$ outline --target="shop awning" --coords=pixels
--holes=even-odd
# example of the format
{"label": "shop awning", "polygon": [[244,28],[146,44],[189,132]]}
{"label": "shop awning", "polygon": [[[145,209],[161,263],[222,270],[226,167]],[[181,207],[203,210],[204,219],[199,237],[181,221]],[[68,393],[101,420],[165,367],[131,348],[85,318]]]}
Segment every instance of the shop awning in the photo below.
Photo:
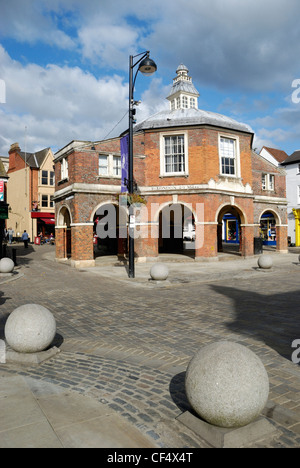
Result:
{"label": "shop awning", "polygon": [[44,221],[45,222],[50,219],[53,221],[54,221],[54,223],[50,223],[53,224],[55,223],[55,213],[53,212],[46,212],[36,211],[32,211],[31,214],[31,218],[40,219]]}
{"label": "shop awning", "polygon": [[49,218],[39,218],[40,221],[42,221],[46,224],[55,225],[55,219]]}

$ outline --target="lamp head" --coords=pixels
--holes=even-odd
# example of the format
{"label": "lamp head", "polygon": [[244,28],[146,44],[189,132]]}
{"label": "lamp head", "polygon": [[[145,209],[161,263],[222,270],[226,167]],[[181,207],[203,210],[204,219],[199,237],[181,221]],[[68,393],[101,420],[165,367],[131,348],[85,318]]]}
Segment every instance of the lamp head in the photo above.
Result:
{"label": "lamp head", "polygon": [[146,75],[151,75],[156,72],[157,68],[157,66],[154,61],[147,56],[147,57],[140,62],[139,69],[140,72]]}

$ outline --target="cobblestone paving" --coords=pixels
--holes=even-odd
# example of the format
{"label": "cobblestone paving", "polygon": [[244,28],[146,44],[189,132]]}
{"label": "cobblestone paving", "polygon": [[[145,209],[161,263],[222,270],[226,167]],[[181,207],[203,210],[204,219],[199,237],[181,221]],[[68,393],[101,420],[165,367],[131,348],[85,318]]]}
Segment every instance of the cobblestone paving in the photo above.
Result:
{"label": "cobblestone paving", "polygon": [[199,347],[212,342],[227,339],[246,345],[262,359],[270,378],[270,400],[276,409],[267,415],[278,431],[276,437],[255,442],[254,447],[300,447],[300,367],[291,361],[293,340],[300,339],[299,316],[300,292],[299,288],[300,266],[292,260],[266,274],[242,274],[238,281],[236,275],[219,275],[217,281],[196,280],[177,273],[177,279],[160,288],[150,287],[146,284],[120,281],[116,277],[97,275],[93,272],[74,270],[67,265],[57,264],[44,255],[54,250],[52,246],[30,246],[27,252],[18,246],[18,276],[1,283],[0,312],[2,339],[5,319],[17,307],[26,303],[38,303],[50,309],[57,320],[56,344],[62,350],[56,357],[38,366],[29,367],[1,364],[0,370],[34,379],[40,379],[94,398],[114,409],[162,447],[192,448],[207,447],[206,443],[175,419],[184,411],[190,409],[184,393],[184,375],[189,361]]}

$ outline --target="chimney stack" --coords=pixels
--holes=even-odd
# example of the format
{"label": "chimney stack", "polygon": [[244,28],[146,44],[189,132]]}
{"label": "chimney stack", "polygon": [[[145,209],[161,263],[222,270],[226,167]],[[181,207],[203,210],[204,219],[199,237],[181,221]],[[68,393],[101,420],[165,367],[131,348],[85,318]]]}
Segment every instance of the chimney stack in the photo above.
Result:
{"label": "chimney stack", "polygon": [[13,144],[12,144],[8,153],[9,153],[9,170],[13,169],[16,165],[16,154],[21,152],[20,148],[19,143],[15,143]]}

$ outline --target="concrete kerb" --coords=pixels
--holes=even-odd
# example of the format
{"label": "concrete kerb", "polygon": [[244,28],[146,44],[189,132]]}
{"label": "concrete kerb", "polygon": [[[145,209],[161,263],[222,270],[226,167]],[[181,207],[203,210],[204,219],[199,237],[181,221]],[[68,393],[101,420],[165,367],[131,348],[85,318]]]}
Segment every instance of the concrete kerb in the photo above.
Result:
{"label": "concrete kerb", "polygon": [[179,416],[177,420],[193,431],[196,434],[203,439],[210,445],[215,448],[242,448],[258,441],[266,437],[275,437],[279,432],[266,418],[261,417],[246,426],[230,429],[217,427],[207,423],[194,415],[188,411],[186,411]]}
{"label": "concrete kerb", "polygon": [[[127,267],[121,263],[117,263],[115,258],[109,262],[103,261],[90,268],[79,268],[78,272],[94,275],[109,277],[116,281],[127,282],[134,286],[140,287],[159,288],[171,288],[186,283],[192,284],[212,282],[228,278],[228,274],[232,278],[245,278],[263,274],[274,273],[285,267],[298,267],[298,263],[294,262],[295,253],[287,253],[267,252],[272,256],[273,262],[273,266],[269,269],[263,269],[257,266],[257,261],[259,255],[243,258],[232,255],[226,257],[226,260],[199,262],[189,258],[185,261],[184,256],[172,255],[163,256],[143,262],[137,262],[135,265],[135,278],[129,278],[128,275]],[[160,281],[151,280],[150,273],[151,266],[158,262],[167,263],[169,270],[168,280]],[[55,261],[55,257],[53,253],[49,253],[42,256],[49,261]],[[64,264],[64,266],[71,268],[70,264]]]}
{"label": "concrete kerb", "polygon": [[7,273],[9,274],[1,273],[0,276],[0,284],[4,284],[13,281],[15,281],[23,277],[24,277],[24,273],[22,273],[18,271],[14,271],[13,273]]}

